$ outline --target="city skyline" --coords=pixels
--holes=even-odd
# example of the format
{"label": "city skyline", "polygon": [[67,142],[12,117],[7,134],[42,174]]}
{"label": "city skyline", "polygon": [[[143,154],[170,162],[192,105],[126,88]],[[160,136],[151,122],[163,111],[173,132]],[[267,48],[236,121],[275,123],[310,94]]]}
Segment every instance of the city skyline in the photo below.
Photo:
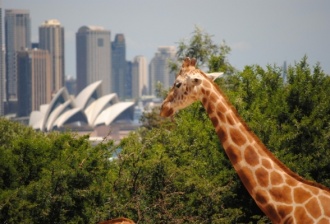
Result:
{"label": "city skyline", "polygon": [[[50,19],[58,19],[66,30],[65,38],[66,54],[66,75],[75,76],[75,34],[82,25],[98,25],[110,30],[112,34],[123,33],[126,39],[127,60],[132,61],[135,56],[142,55],[146,57],[149,63],[159,46],[176,46],[178,41],[190,37],[196,25],[200,27],[213,36],[214,43],[220,44],[224,40],[232,49],[228,59],[232,65],[241,70],[245,65],[258,64],[264,67],[268,64],[281,66],[285,60],[289,66],[300,60],[306,53],[312,66],[319,61],[326,73],[330,74],[330,46],[327,42],[330,38],[330,15],[327,11],[330,7],[330,2],[323,0],[317,0],[312,2],[305,0],[300,1],[296,0],[287,2],[283,0],[275,1],[263,1],[253,0],[248,2],[240,1],[175,1],[171,0],[163,2],[144,0],[138,2],[118,1],[77,1],[73,0],[69,2],[61,0],[54,2],[46,2],[38,0],[28,2],[24,1],[15,1],[3,0],[3,10],[13,8],[29,10],[32,23],[32,41],[37,41],[37,28],[44,21]],[[72,8],[76,9],[74,14],[70,13]]]}

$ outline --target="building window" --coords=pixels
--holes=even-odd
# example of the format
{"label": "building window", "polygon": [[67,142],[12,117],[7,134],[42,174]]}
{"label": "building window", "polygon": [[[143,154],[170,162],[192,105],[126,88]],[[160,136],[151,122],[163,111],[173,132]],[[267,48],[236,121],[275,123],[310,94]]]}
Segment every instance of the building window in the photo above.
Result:
{"label": "building window", "polygon": [[98,43],[98,47],[103,47],[104,45],[104,40],[102,38],[98,38],[97,43]]}

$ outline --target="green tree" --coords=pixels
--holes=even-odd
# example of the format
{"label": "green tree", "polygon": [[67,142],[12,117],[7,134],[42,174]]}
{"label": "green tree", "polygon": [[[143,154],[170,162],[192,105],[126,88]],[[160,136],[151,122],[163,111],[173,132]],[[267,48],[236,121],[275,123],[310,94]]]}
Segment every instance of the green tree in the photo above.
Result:
{"label": "green tree", "polygon": [[90,223],[105,219],[108,215],[109,208],[105,204],[111,191],[109,171],[113,165],[109,160],[113,146],[112,142],[100,144],[95,147],[91,146],[86,136],[78,136],[68,133],[59,133],[55,132],[46,134],[34,131],[30,128],[4,119],[0,119],[0,128],[2,135],[0,135],[0,167],[1,183],[0,194],[0,223]]}
{"label": "green tree", "polygon": [[[159,117],[157,109],[143,115],[141,128],[124,139],[116,146],[113,142],[101,143],[93,147],[88,140],[88,136],[80,136],[70,133],[42,133],[8,120],[0,119],[0,223],[92,223],[112,217],[126,216],[140,223],[269,223],[247,192],[230,163],[216,135],[213,127],[201,103],[195,103],[189,107],[179,112],[174,119],[163,119]],[[291,169],[308,179],[316,181],[330,187],[330,97],[330,79],[322,70],[318,63],[312,69],[305,58],[287,69],[288,82],[284,83],[281,76],[283,70],[276,66],[267,66],[263,68],[257,65],[246,66],[242,72],[232,69],[226,58],[230,50],[224,45],[217,45],[213,43],[211,36],[196,28],[189,43],[182,42],[178,52],[178,60],[187,54],[198,59],[201,67],[206,67],[210,71],[225,71],[227,75],[216,81],[226,94],[251,129],[272,152]],[[122,150],[117,159],[109,159],[112,153],[118,149]],[[165,94],[159,87],[159,95]]]}
{"label": "green tree", "polygon": [[[123,150],[118,162],[119,170],[115,187],[117,193],[113,194],[113,207],[130,211],[131,217],[143,223],[161,222],[170,223],[269,223],[269,221],[259,209],[242,184],[224,152],[204,109],[200,103],[196,103],[191,106],[179,112],[173,120],[156,118],[160,121],[153,124],[151,129],[147,121],[146,126],[122,141],[121,146]],[[284,83],[282,77],[282,68],[275,66],[268,66],[264,68],[257,65],[246,66],[242,72],[236,72],[217,81],[235,107],[251,129],[272,152],[291,169],[306,178],[329,186],[329,113],[329,77],[324,74],[318,64],[311,70],[305,57],[298,63],[288,69],[288,83]],[[154,120],[157,114],[145,118]]]}
{"label": "green tree", "polygon": [[178,44],[177,57],[177,62],[170,63],[171,69],[174,71],[178,71],[181,62],[185,57],[196,58],[198,67],[207,68],[209,72],[216,72],[221,71],[230,74],[234,72],[234,67],[231,66],[227,59],[227,55],[229,54],[231,50],[229,46],[224,41],[219,44],[215,44],[212,39],[212,35],[208,34],[199,27],[195,26],[195,30],[193,31],[192,36],[189,40],[180,40]]}

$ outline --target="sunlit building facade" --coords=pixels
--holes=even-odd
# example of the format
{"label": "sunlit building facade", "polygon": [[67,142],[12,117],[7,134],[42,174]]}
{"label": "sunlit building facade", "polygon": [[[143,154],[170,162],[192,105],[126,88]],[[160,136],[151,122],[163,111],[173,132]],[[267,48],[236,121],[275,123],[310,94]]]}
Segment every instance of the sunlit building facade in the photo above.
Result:
{"label": "sunlit building facade", "polygon": [[138,99],[139,98],[144,95],[148,95],[148,68],[147,61],[146,57],[142,56],[136,56],[133,61],[132,64],[132,93],[133,97]]}
{"label": "sunlit building facade", "polygon": [[52,74],[51,78],[52,86],[52,92],[55,93],[61,88],[65,85],[65,68],[64,33],[64,29],[61,25],[59,21],[55,19],[50,20],[46,20],[39,28],[39,48],[41,49],[48,50],[51,56],[52,64]]}
{"label": "sunlit building facade", "polygon": [[39,109],[41,105],[45,104],[50,102],[52,93],[51,88],[52,84],[51,80],[52,70],[51,56],[47,50],[36,49],[30,50],[18,51],[17,56],[17,63],[18,67],[17,72],[18,75],[17,80],[18,89],[17,96],[18,100],[17,109],[17,117],[22,117],[29,116],[32,111]]}
{"label": "sunlit building facade", "polygon": [[174,59],[176,51],[174,46],[161,46],[163,47],[159,47],[157,52],[156,52],[149,65],[149,74],[150,80],[149,78],[150,94],[152,95],[156,94],[156,90],[157,82],[161,84],[163,88],[168,89],[173,83],[175,79],[175,74],[170,72],[169,61]]}
{"label": "sunlit building facade", "polygon": [[77,93],[84,89],[88,85],[99,80],[103,80],[102,90],[104,94],[109,94],[111,91],[111,83],[110,79],[111,73],[111,53],[111,49],[110,45],[111,41],[110,36],[110,31],[106,30],[102,27],[94,26],[82,26],[76,34],[76,53],[77,89]]}

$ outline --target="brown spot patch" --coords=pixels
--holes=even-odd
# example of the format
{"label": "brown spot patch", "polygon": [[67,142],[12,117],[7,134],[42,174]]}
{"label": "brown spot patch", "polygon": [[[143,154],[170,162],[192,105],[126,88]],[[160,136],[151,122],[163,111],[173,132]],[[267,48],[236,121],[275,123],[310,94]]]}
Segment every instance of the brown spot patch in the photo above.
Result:
{"label": "brown spot patch", "polygon": [[227,120],[230,125],[234,125],[236,123],[232,115],[232,113],[231,113],[226,116]]}
{"label": "brown spot patch", "polygon": [[268,205],[263,208],[265,209],[263,209],[266,215],[271,219],[272,223],[280,223],[281,219],[279,215],[278,215],[276,210],[274,206],[270,204],[268,204]]}
{"label": "brown spot patch", "polygon": [[215,93],[211,93],[210,96],[210,101],[214,103],[216,102],[218,97]]}
{"label": "brown spot patch", "polygon": [[321,216],[321,209],[316,198],[314,198],[312,199],[306,203],[306,206],[305,206],[308,212],[312,217],[317,218],[320,216]]}
{"label": "brown spot patch", "polygon": [[257,180],[260,186],[264,187],[268,187],[269,183],[269,174],[267,170],[261,167],[262,168],[258,168],[255,172],[255,174],[257,178]]}
{"label": "brown spot patch", "polygon": [[270,194],[274,201],[285,203],[287,204],[292,203],[292,201],[291,188],[287,186],[282,186],[284,187],[274,187],[269,190]]}
{"label": "brown spot patch", "polygon": [[214,126],[217,127],[219,123],[218,118],[215,116],[214,116],[210,118]]}
{"label": "brown spot patch", "polygon": [[225,113],[227,110],[225,106],[222,102],[219,102],[217,105],[217,111],[223,113]]}
{"label": "brown spot patch", "polygon": [[312,196],[311,193],[300,187],[301,188],[295,188],[294,191],[294,201],[297,203],[303,203],[307,200]]}
{"label": "brown spot patch", "polygon": [[323,218],[317,223],[320,224],[329,224],[329,219],[325,218]]}
{"label": "brown spot patch", "polygon": [[225,150],[229,158],[233,165],[234,165],[241,161],[242,160],[241,156],[241,152],[240,151],[237,147],[231,145],[229,146],[225,149]]}
{"label": "brown spot patch", "polygon": [[251,196],[252,190],[257,184],[254,178],[253,179],[253,174],[251,170],[246,167],[244,167],[239,170],[237,170],[237,172],[241,180],[246,188],[250,194]]}
{"label": "brown spot patch", "polygon": [[245,149],[244,154],[244,156],[247,163],[252,166],[255,166],[259,164],[259,156],[251,146],[249,146]]}
{"label": "brown spot patch", "polygon": [[220,120],[221,120],[224,124],[226,120],[224,119],[226,119],[223,113],[218,111],[217,114]]}
{"label": "brown spot patch", "polygon": [[290,186],[292,187],[297,186],[298,182],[297,180],[291,177],[287,177],[286,179],[286,183]]}
{"label": "brown spot patch", "polygon": [[285,219],[283,220],[283,224],[290,224],[294,223],[294,220],[292,215],[289,216]]}
{"label": "brown spot patch", "polygon": [[217,131],[217,134],[219,138],[222,143],[226,142],[228,138],[228,135],[224,127],[220,126]]}
{"label": "brown spot patch", "polygon": [[283,178],[280,173],[276,172],[278,171],[273,171],[272,173],[271,171],[270,178],[271,180],[271,184],[275,186],[276,185],[282,184],[284,182]]}
{"label": "brown spot patch", "polygon": [[313,186],[310,186],[309,189],[313,194],[318,195],[320,191],[320,189]]}
{"label": "brown spot patch", "polygon": [[209,101],[207,109],[208,113],[213,113],[215,111],[215,107],[214,103],[210,102]]}
{"label": "brown spot patch", "polygon": [[293,207],[292,206],[278,205],[277,208],[278,213],[282,219],[286,217],[288,215],[293,211]]}
{"label": "brown spot patch", "polygon": [[329,203],[330,199],[329,197],[321,196],[320,195],[319,199],[321,203],[321,206],[324,210],[325,215],[328,217],[330,217],[330,208]]}
{"label": "brown spot patch", "polygon": [[270,161],[267,159],[262,159],[262,165],[267,169],[272,169],[272,167]]}
{"label": "brown spot patch", "polygon": [[306,211],[304,207],[300,206],[299,206],[295,208],[294,215],[296,223],[313,224],[314,224],[314,221],[308,216]]}
{"label": "brown spot patch", "polygon": [[269,200],[269,197],[266,191],[262,190],[258,190],[256,193],[255,199],[258,203],[262,204],[266,204]]}
{"label": "brown spot patch", "polygon": [[230,130],[230,135],[232,140],[235,144],[239,146],[243,145],[247,141],[246,138],[238,129],[233,128],[231,129]]}

